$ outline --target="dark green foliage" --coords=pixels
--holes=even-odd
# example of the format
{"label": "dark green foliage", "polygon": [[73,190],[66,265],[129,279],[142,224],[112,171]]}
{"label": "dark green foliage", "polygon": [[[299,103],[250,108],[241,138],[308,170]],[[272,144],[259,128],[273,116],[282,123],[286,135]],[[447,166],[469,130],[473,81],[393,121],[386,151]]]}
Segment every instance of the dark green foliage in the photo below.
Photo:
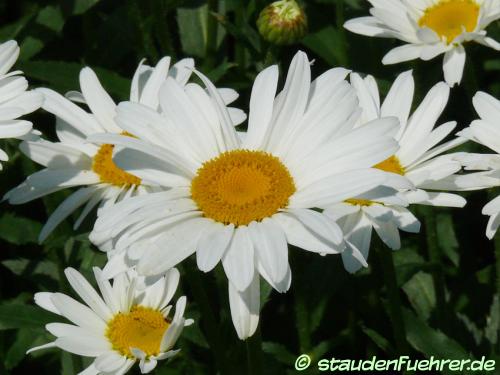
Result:
{"label": "dark green foliage", "polygon": [[[21,55],[16,67],[22,69],[34,87],[49,87],[62,93],[78,89],[78,72],[84,65],[94,68],[109,93],[118,101],[128,98],[131,77],[139,61],[145,57],[151,65],[167,53],[177,59],[189,56],[196,57],[197,66],[221,86],[240,90],[241,96],[236,105],[246,109],[253,78],[264,67],[277,62],[285,70],[296,49],[304,49],[315,62],[312,72],[316,75],[331,67],[341,65],[364,74],[375,75],[384,93],[399,72],[414,68],[417,104],[436,81],[442,80],[441,59],[388,66],[381,65],[382,55],[400,42],[354,35],[341,28],[344,20],[367,14],[368,2],[357,0],[303,0],[309,22],[309,32],[299,44],[277,48],[260,39],[255,23],[259,12],[269,2],[262,0],[239,1],[151,0],[20,0],[0,2],[0,42],[14,37],[21,45]],[[183,266],[180,293],[188,295],[187,317],[195,318],[196,324],[187,329],[177,344],[182,354],[167,363],[161,362],[154,373],[163,375],[186,374],[243,374],[247,365],[247,345],[262,345],[261,356],[252,367],[254,373],[293,374],[295,358],[305,352],[315,360],[332,357],[357,359],[394,358],[397,352],[389,316],[388,296],[379,259],[371,253],[370,268],[353,275],[345,273],[339,256],[325,257],[291,248],[290,255],[293,276],[292,289],[282,296],[263,284],[260,335],[247,344],[238,340],[232,326],[227,296],[227,281],[221,269],[206,275],[198,272],[192,259]],[[464,194],[469,202],[465,209],[434,209],[438,246],[443,254],[439,264],[430,260],[425,239],[426,228],[418,235],[404,234],[403,249],[394,253],[395,271],[402,305],[408,352],[412,359],[438,357],[465,359],[486,356],[500,364],[498,262],[495,258],[494,242],[484,237],[486,221],[480,210],[487,200],[486,192]],[[48,215],[68,193],[63,192],[22,206],[11,206],[3,201],[0,222],[0,374],[76,374],[88,364],[88,360],[54,350],[23,356],[27,348],[51,341],[43,326],[60,318],[33,306],[33,294],[39,291],[57,291],[72,293],[62,273],[66,266],[75,267],[90,277],[92,266],[103,266],[106,257],[89,243],[87,236],[93,221],[93,213],[78,232],[72,231],[73,217],[59,227],[42,246],[37,243],[37,236]],[[463,85],[453,89],[450,102],[441,122],[456,120],[463,129],[475,118],[471,98],[478,89],[500,98],[500,58],[498,52],[477,45],[468,45],[467,69]],[[2,142],[12,159],[4,164],[0,194],[4,194],[39,168],[16,152],[17,141]],[[41,111],[29,117],[50,140],[54,138],[54,118]],[[443,284],[437,292],[432,274],[440,269]],[[488,28],[495,39],[500,40],[500,26],[497,22]],[[464,151],[485,151],[474,145],[466,145]],[[209,304],[209,311],[200,300],[200,294]],[[441,291],[445,304],[440,306]]]}

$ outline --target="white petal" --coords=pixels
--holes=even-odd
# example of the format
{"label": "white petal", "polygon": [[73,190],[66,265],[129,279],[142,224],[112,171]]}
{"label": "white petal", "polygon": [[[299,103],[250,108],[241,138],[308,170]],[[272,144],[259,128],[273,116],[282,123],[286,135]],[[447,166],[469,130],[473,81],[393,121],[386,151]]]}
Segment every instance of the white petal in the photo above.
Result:
{"label": "white petal", "polygon": [[87,104],[104,129],[109,132],[120,132],[121,130],[116,124],[114,120],[116,113],[116,105],[109,95],[104,89],[95,73],[90,68],[86,67],[80,71],[80,84],[83,95]]}
{"label": "white petal", "polygon": [[61,314],[62,315],[75,324],[85,329],[99,334],[103,334],[106,326],[103,320],[94,312],[88,307],[78,302],[72,298],[63,294],[58,293],[54,293],[51,298],[54,305]]}
{"label": "white petal", "polygon": [[123,356],[114,351],[110,351],[103,354],[99,355],[96,359],[94,363],[95,367],[100,371],[107,373],[113,372],[117,370],[124,365],[126,361],[126,357]]}
{"label": "white petal", "polygon": [[463,74],[466,58],[465,48],[461,45],[459,45],[452,49],[445,54],[443,64],[443,68],[446,82],[451,86],[453,86],[456,84],[460,84]]}
{"label": "white petal", "polygon": [[90,284],[79,272],[72,268],[65,268],[65,274],[70,284],[75,291],[90,308],[96,313],[105,321],[109,320],[113,316],[112,311],[108,307],[103,300],[95,290]]}
{"label": "white petal", "polygon": [[260,279],[257,272],[256,272],[251,283],[246,290],[240,292],[233,286],[231,282],[228,283],[229,298],[231,313],[233,324],[240,339],[244,340],[253,335],[257,328],[259,320],[260,300]]}
{"label": "white petal", "polygon": [[95,192],[95,187],[89,187],[87,188],[83,188],[76,191],[63,201],[51,215],[42,229],[39,235],[39,243],[43,242],[56,227],[65,219],[70,215],[79,207],[88,201]]}
{"label": "white petal", "polygon": [[279,213],[273,216],[273,220],[277,222],[285,233],[287,242],[292,245],[310,251],[322,254],[337,254],[344,248],[341,246],[337,246],[321,237],[316,233],[303,225],[303,223],[294,216],[287,213]]}
{"label": "white petal", "polygon": [[228,249],[223,258],[222,261],[225,272],[230,282],[240,291],[245,290],[249,285],[253,279],[255,270],[254,263],[254,247],[246,226],[240,226],[234,230],[234,234],[229,245]]}
{"label": "white petal", "polygon": [[254,149],[264,146],[270,133],[270,122],[272,117],[274,98],[276,93],[279,75],[278,67],[273,65],[259,73],[254,82],[250,101],[250,105],[247,135],[245,139],[244,148]]}
{"label": "white petal", "polygon": [[217,264],[221,260],[222,256],[227,248],[233,235],[234,229],[234,224],[226,225],[214,222],[200,238],[198,243],[196,255],[197,263],[199,269],[205,272],[212,270]]}
{"label": "white petal", "polygon": [[259,262],[265,270],[267,274],[272,281],[279,289],[278,291],[283,292],[288,289],[287,278],[287,273],[289,268],[288,259],[288,249],[285,235],[283,231],[272,219],[266,218],[261,223],[253,222],[249,224],[249,231]]}
{"label": "white petal", "polygon": [[56,314],[61,315],[61,313],[55,306],[52,301],[52,295],[55,293],[47,292],[39,292],[34,295],[34,300],[37,305],[48,311],[52,312]]}
{"label": "white petal", "polygon": [[69,336],[56,338],[55,345],[60,348],[71,353],[83,356],[96,357],[107,351],[111,349],[109,343],[103,339],[99,339],[93,336],[85,336],[81,335],[77,337]]}

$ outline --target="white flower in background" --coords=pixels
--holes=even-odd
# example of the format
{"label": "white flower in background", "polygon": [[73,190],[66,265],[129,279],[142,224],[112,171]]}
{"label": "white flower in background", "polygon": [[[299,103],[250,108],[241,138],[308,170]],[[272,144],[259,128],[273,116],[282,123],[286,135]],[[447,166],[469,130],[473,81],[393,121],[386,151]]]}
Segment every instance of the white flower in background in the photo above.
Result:
{"label": "white flower in background", "polygon": [[[61,222],[78,208],[85,205],[74,225],[75,230],[96,205],[104,206],[133,196],[159,190],[155,186],[117,167],[112,160],[115,146],[89,143],[86,136],[96,133],[106,133],[134,135],[125,133],[115,120],[117,106],[101,85],[95,73],[89,68],[83,68],[80,74],[80,84],[82,92],[68,92],[69,98],[85,104],[89,107],[90,113],[54,91],[47,89],[37,89],[45,98],[43,108],[56,116],[56,131],[60,142],[51,142],[43,139],[23,142],[20,147],[23,153],[46,168],[29,176],[24,183],[7,193],[5,197],[11,204],[22,204],[62,189],[77,187],[81,187],[66,199],[51,215],[40,234],[40,241],[44,240],[55,228]],[[130,101],[139,103],[155,111],[160,111],[159,105],[158,92],[163,82],[169,77],[176,80],[181,87],[186,86],[195,64],[192,59],[181,60],[170,69],[170,57],[164,57],[154,68],[140,64],[132,80]],[[226,103],[237,99],[236,91],[228,89],[220,89]],[[232,109],[233,121],[240,122],[246,120],[243,112],[237,109]]]}
{"label": "white flower in background", "polygon": [[169,303],[174,295],[179,281],[179,272],[173,268],[162,277],[146,282],[144,278],[138,276],[133,272],[123,273],[115,278],[112,284],[102,276],[101,270],[95,266],[94,272],[100,295],[79,272],[69,267],[64,271],[71,286],[85,303],[84,305],[71,297],[61,293],[42,292],[35,294],[35,302],[41,307],[65,318],[72,323],[48,323],[45,328],[56,337],[56,341],[30,349],[28,353],[37,350],[56,347],[74,354],[87,357],[95,357],[94,362],[80,374],[84,375],[107,374],[125,374],[138,360],[141,373],[148,373],[156,367],[158,360],[169,359],[181,350],[172,350],[184,327],[193,323],[192,319],[187,320],[183,317],[187,298],[183,296],[177,300],[174,317],[170,317],[170,311],[172,307]]}
{"label": "white flower in background", "polygon": [[[483,145],[494,151],[496,154],[463,154],[460,159],[466,170],[479,170],[480,172],[463,175],[458,177],[455,181],[463,190],[472,190],[483,189],[500,186],[500,101],[488,94],[483,92],[478,92],[473,99],[473,105],[481,119],[472,122],[470,126],[459,133],[463,137]],[[486,229],[486,235],[490,240],[494,237],[497,230],[500,225],[500,196],[494,199],[484,206],[482,213],[490,217]]]}
{"label": "white flower in background", "polygon": [[90,238],[98,246],[114,239],[113,255],[103,271],[110,277],[132,266],[142,275],[160,274],[195,252],[199,269],[208,273],[221,261],[229,281],[229,293],[233,322],[240,338],[244,339],[252,335],[257,327],[259,310],[259,274],[281,293],[287,291],[291,282],[287,243],[321,254],[340,253],[344,248],[342,232],[335,222],[313,209],[327,206],[372,189],[385,181],[387,174],[369,167],[391,156],[398,149],[392,137],[397,124],[396,118],[379,119],[353,131],[360,112],[355,92],[345,79],[348,73],[345,69],[331,69],[311,83],[310,63],[303,52],[298,52],[292,61],[283,91],[276,95],[279,74],[277,66],[268,67],[257,76],[251,94],[248,132],[240,139],[236,134],[223,101],[207,78],[198,73],[208,88],[210,97],[198,86],[187,86],[185,91],[174,79],[167,79],[160,91],[160,101],[164,116],[137,103],[119,104],[117,121],[124,130],[135,135],[138,139],[111,134],[91,136],[90,141],[121,145],[124,149],[116,154],[115,161],[120,167],[146,181],[157,184],[170,190],[134,198],[101,211]]}
{"label": "white flower in background", "polygon": [[338,220],[346,235],[347,250],[342,255],[345,267],[349,272],[353,272],[366,265],[371,239],[372,227],[385,244],[392,249],[399,249],[401,245],[398,229],[414,233],[420,231],[420,224],[416,217],[406,208],[409,204],[419,204],[450,207],[463,207],[466,202],[461,196],[435,190],[459,190],[459,186],[453,182],[461,168],[461,163],[456,160],[458,154],[441,154],[467,141],[461,137],[439,144],[456,128],[456,122],[449,122],[434,128],[447,103],[450,89],[445,83],[439,83],[432,88],[410,117],[414,91],[414,81],[411,71],[400,74],[392,86],[384,101],[381,103],[376,80],[371,75],[363,79],[358,74],[351,74],[351,83],[356,89],[363,112],[359,121],[358,126],[381,117],[394,116],[400,119],[400,126],[395,137],[400,147],[396,153],[374,167],[407,179],[414,187],[410,189],[396,189],[388,187],[380,187],[363,195],[356,196],[330,207],[325,211],[325,215]]}
{"label": "white flower in background", "polygon": [[474,41],[500,51],[500,43],[487,36],[486,27],[494,21],[500,19],[500,0],[413,0],[409,1],[391,0],[369,0],[372,6],[370,10],[371,16],[357,18],[347,21],[344,26],[349,30],[355,33],[370,36],[399,39],[407,43],[390,51],[383,59],[383,64],[392,64],[417,59],[430,60],[444,53],[443,68],[446,82],[452,86],[461,82],[466,58],[464,43]]}
{"label": "white flower in background", "polygon": [[[18,118],[34,111],[41,106],[43,99],[42,95],[32,91],[28,91],[28,81],[22,76],[22,72],[18,71],[8,72],[15,63],[19,55],[20,50],[16,41],[11,40],[4,43],[0,44],[0,139],[14,138],[21,139],[27,139],[38,135],[38,132],[32,130],[32,123],[25,120],[18,120]],[[0,161],[8,161],[8,155],[0,148]],[[3,168],[0,162],[0,170]]]}
{"label": "white flower in background", "polygon": [[341,255],[345,269],[352,274],[362,267],[369,267],[367,263],[371,242],[372,228],[386,245],[393,250],[399,249],[401,245],[399,230],[414,233],[418,233],[420,229],[420,221],[407,209],[408,203],[398,190],[383,185],[354,199],[349,199],[331,206],[324,210],[324,214],[336,221],[341,227],[345,235],[346,249]]}

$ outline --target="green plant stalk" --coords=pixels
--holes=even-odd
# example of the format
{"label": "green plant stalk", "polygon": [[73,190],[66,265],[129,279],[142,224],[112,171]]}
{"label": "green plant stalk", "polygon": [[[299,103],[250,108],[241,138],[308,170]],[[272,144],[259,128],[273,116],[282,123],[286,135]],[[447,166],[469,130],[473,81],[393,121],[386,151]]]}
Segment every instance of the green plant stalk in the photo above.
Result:
{"label": "green plant stalk", "polygon": [[211,69],[215,64],[215,55],[217,51],[217,37],[218,25],[217,20],[213,14],[218,12],[218,0],[208,0],[207,3],[208,7],[207,26],[206,52],[205,56],[208,65]]}
{"label": "green plant stalk", "polygon": [[347,49],[348,44],[347,43],[346,33],[344,27],[345,19],[344,4],[345,4],[344,0],[337,0],[335,14],[336,12],[336,25],[338,30],[341,37],[341,43],[338,44],[338,48],[342,48],[342,53],[338,55],[343,56],[342,61],[339,61],[339,65],[344,66],[349,66],[348,56]]}
{"label": "green plant stalk", "polygon": [[399,291],[397,284],[396,275],[393,258],[392,250],[381,245],[376,248],[379,257],[383,272],[384,281],[387,289],[387,293],[389,301],[389,313],[392,324],[393,332],[397,350],[400,355],[407,354],[409,351],[406,339],[406,332],[401,307],[401,301]]}
{"label": "green plant stalk", "polygon": [[442,266],[442,255],[438,244],[437,231],[437,226],[435,214],[431,207],[424,206],[420,208],[424,218],[427,248],[429,260],[436,266],[433,269],[432,276],[436,297],[436,309],[437,319],[439,326],[443,331],[448,332],[447,305],[446,307],[445,291],[444,287],[445,283]]}
{"label": "green plant stalk", "polygon": [[253,336],[247,339],[245,343],[246,347],[247,363],[247,371],[248,375],[255,375],[262,374],[262,343],[260,329],[260,324]]}
{"label": "green plant stalk", "polygon": [[[494,238],[495,260],[495,269],[496,273],[495,286],[496,293],[499,297],[500,295],[500,235],[497,233]],[[497,341],[496,345],[493,349],[495,354],[500,354],[500,337],[498,341]]]}
{"label": "green plant stalk", "polygon": [[201,322],[203,326],[208,343],[214,356],[218,371],[222,375],[228,375],[232,374],[225,360],[226,351],[219,333],[218,327],[219,325],[215,319],[214,310],[212,307],[205,291],[206,285],[203,284],[198,270],[188,269],[184,266],[184,272],[182,272],[185,276],[192,292],[195,301],[199,307],[201,315]]}

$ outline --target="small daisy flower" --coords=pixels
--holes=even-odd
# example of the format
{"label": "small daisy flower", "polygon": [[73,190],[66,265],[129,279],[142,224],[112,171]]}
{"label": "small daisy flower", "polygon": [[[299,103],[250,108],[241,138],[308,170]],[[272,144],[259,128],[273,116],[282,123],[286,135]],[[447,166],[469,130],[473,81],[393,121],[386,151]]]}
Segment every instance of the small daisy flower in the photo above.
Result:
{"label": "small daisy flower", "polygon": [[[12,204],[22,204],[65,188],[80,187],[59,206],[50,217],[39,235],[40,243],[66,218],[81,206],[85,206],[74,225],[75,230],[93,208],[98,206],[102,207],[130,197],[158,190],[155,186],[140,178],[117,167],[111,158],[116,149],[110,144],[95,144],[87,142],[87,136],[96,133],[124,134],[133,138],[134,135],[126,132],[115,122],[116,104],[103,88],[94,72],[89,68],[83,68],[80,74],[80,84],[82,92],[70,92],[66,96],[89,107],[90,113],[63,96],[49,89],[37,89],[45,98],[43,108],[56,116],[56,131],[60,142],[51,142],[43,139],[23,142],[20,146],[21,151],[34,161],[46,168],[29,176],[24,183],[7,193],[5,197]],[[132,80],[130,101],[141,104],[155,111],[160,111],[158,93],[161,85],[169,76],[183,87],[187,84],[194,66],[193,59],[182,60],[170,68],[170,57],[163,57],[154,68],[145,65],[141,62]],[[221,89],[221,94],[227,103],[235,100],[238,95],[231,89]],[[244,112],[233,108],[231,113],[233,122],[237,123],[245,120]]]}
{"label": "small daisy flower", "polygon": [[199,269],[208,272],[221,262],[229,281],[229,297],[233,320],[238,335],[242,340],[252,335],[257,327],[259,308],[259,280],[261,276],[278,291],[287,292],[291,282],[287,243],[321,254],[336,254],[344,249],[342,232],[335,222],[315,210],[365,192],[385,182],[387,174],[370,167],[393,154],[397,147],[392,137],[397,125],[397,118],[376,119],[373,123],[352,130],[360,114],[356,94],[345,78],[349,72],[344,69],[331,69],[311,83],[310,63],[304,52],[298,52],[292,60],[283,91],[276,96],[279,74],[277,65],[267,68],[257,76],[251,93],[248,132],[238,138],[222,99],[206,77],[198,73],[209,90],[210,96],[196,85],[183,90],[175,80],[168,78],[160,91],[160,100],[165,116],[136,103],[123,103],[119,105],[117,120],[123,129],[136,135],[138,139],[116,135],[96,135],[89,139],[94,142],[117,144],[125,148],[116,155],[115,161],[121,168],[171,190],[134,198],[101,211],[90,238],[97,245],[113,240],[113,255],[104,270],[110,277],[134,265],[140,274],[153,275],[161,273],[195,253]]}
{"label": "small daisy flower", "polygon": [[[0,139],[6,139],[10,138],[25,139],[36,137],[39,133],[33,130],[31,122],[24,120],[18,120],[18,118],[34,111],[41,106],[43,99],[42,95],[32,91],[28,91],[28,81],[22,76],[22,72],[18,71],[8,72],[15,63],[19,55],[20,50],[16,41],[11,40],[4,43],[0,44]],[[8,155],[0,148],[0,161],[8,161]],[[3,168],[0,162],[0,170]]]}
{"label": "small daisy flower", "polygon": [[65,318],[72,323],[48,323],[45,328],[56,337],[56,341],[30,349],[28,353],[38,350],[56,347],[77,355],[95,358],[94,362],[80,374],[90,375],[103,374],[124,374],[138,361],[141,373],[148,373],[156,367],[158,361],[170,358],[180,351],[173,348],[184,327],[193,323],[192,319],[187,320],[183,317],[186,304],[186,297],[182,296],[177,301],[173,318],[169,314],[172,307],[169,303],[177,288],[180,273],[175,269],[171,269],[162,277],[146,281],[132,272],[121,274],[114,279],[112,284],[104,278],[99,268],[94,268],[95,277],[101,294],[97,293],[87,280],[76,269],[68,268],[64,272],[71,286],[85,303],[81,303],[69,296],[60,293],[40,292],[35,295],[35,302],[41,307]]}
{"label": "small daisy flower", "polygon": [[488,36],[486,30],[487,26],[494,21],[500,19],[500,0],[418,0],[410,1],[390,0],[386,1],[374,0],[369,0],[373,7],[369,10],[371,15],[350,20],[345,23],[345,28],[355,33],[370,36],[390,38],[396,38],[408,43],[390,51],[383,59],[383,64],[392,64],[415,59],[430,60],[439,55],[444,54],[443,68],[446,82],[452,86],[461,82],[466,58],[464,43],[472,41],[500,51],[500,43]]}
{"label": "small daisy flower", "polygon": [[420,222],[406,207],[410,204],[419,204],[452,207],[463,207],[465,201],[461,196],[435,190],[460,190],[455,181],[456,175],[461,169],[461,164],[457,159],[457,154],[441,155],[445,152],[465,142],[463,138],[458,138],[440,144],[456,127],[456,122],[450,122],[434,128],[447,103],[450,89],[448,85],[440,83],[433,87],[410,117],[414,91],[414,81],[411,71],[398,76],[382,104],[376,80],[370,75],[363,79],[358,74],[351,74],[351,83],[356,89],[363,111],[357,126],[381,117],[392,116],[399,118],[400,126],[395,136],[400,146],[396,153],[374,167],[388,172],[394,176],[406,178],[414,188],[408,189],[397,189],[388,182],[385,187],[379,187],[367,193],[346,200],[326,209],[324,214],[338,221],[346,235],[347,251],[341,253],[345,268],[351,273],[366,265],[371,239],[372,227],[389,248],[396,250],[401,246],[399,230],[414,233],[420,231]]}
{"label": "small daisy flower", "polygon": [[367,262],[370,248],[372,231],[373,229],[385,244],[392,250],[400,249],[401,245],[399,230],[417,234],[420,230],[420,221],[407,209],[408,203],[399,191],[388,186],[382,186],[359,196],[331,206],[324,210],[324,214],[338,222],[344,232],[346,245],[346,250],[341,254],[344,267],[348,272],[353,273],[364,267],[369,267]]}
{"label": "small daisy flower", "polygon": [[[487,147],[495,152],[494,154],[462,154],[460,159],[466,170],[475,170],[480,172],[472,173],[460,176],[455,182],[464,190],[472,190],[483,189],[500,186],[500,101],[487,93],[479,92],[473,97],[473,104],[476,111],[481,118],[472,122],[470,126],[459,133],[464,138],[478,143]],[[483,207],[482,213],[490,217],[486,229],[486,236],[491,240],[495,235],[497,230],[500,225],[500,197],[497,197]]]}

